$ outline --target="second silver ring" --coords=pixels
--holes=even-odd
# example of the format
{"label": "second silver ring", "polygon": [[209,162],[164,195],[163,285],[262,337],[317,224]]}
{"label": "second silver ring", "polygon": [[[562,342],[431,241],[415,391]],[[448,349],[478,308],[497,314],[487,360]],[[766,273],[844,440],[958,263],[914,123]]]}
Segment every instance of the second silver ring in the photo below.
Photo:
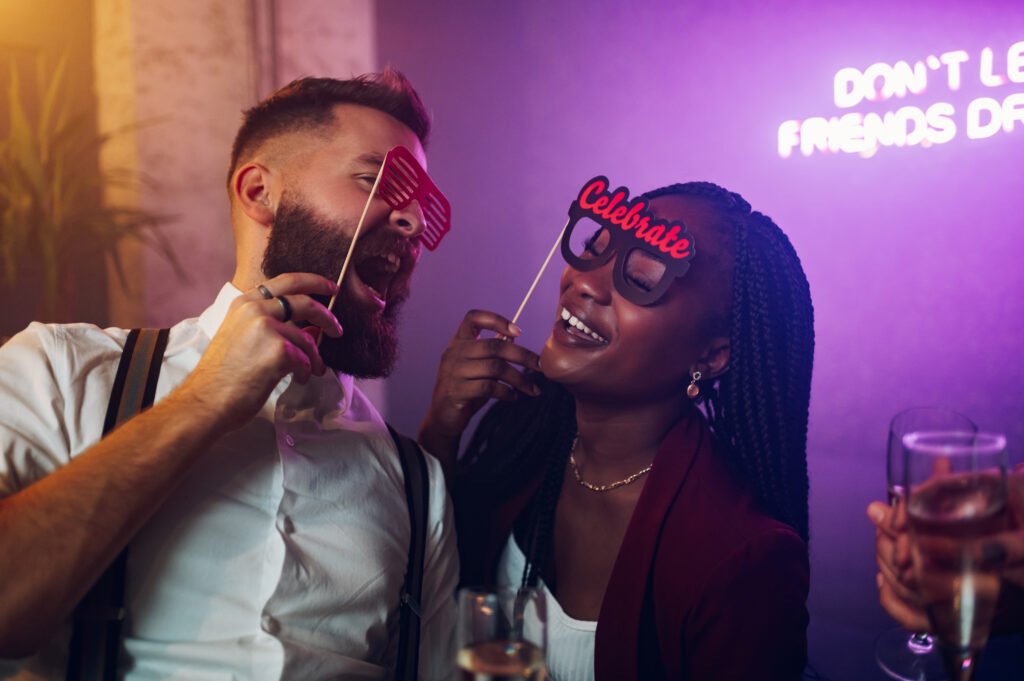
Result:
{"label": "second silver ring", "polygon": [[283,314],[281,321],[286,323],[290,321],[293,315],[293,310],[291,305],[284,296],[274,297],[281,306]]}

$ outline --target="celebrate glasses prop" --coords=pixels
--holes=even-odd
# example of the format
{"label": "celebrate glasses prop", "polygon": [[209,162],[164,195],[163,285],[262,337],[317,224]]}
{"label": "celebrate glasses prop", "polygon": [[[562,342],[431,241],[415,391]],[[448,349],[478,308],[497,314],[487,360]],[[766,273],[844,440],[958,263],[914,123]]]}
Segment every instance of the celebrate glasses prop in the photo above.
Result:
{"label": "celebrate glasses prop", "polygon": [[456,636],[458,648],[457,661],[460,681],[543,681],[546,677],[544,654],[546,646],[546,612],[543,590],[532,588],[499,587],[487,589],[464,589],[459,592]]}
{"label": "celebrate glasses prop", "polygon": [[1004,436],[966,431],[919,431],[904,436],[907,513],[914,567],[919,589],[949,677],[952,681],[969,681],[975,669],[979,653],[986,643],[1000,588],[1000,572],[986,567],[980,562],[981,544],[1007,527],[1006,441]]}
{"label": "celebrate glasses prop", "polygon": [[[901,411],[891,419],[888,434],[886,471],[888,501],[897,513],[905,500],[903,491],[905,482],[903,436],[916,431],[960,431],[974,433],[978,429],[969,417],[950,409],[935,407],[919,407]],[[901,627],[895,627],[881,634],[876,643],[876,660],[883,671],[891,677],[900,681],[941,681],[946,679],[942,659],[935,646],[932,636],[924,632],[909,634]]]}

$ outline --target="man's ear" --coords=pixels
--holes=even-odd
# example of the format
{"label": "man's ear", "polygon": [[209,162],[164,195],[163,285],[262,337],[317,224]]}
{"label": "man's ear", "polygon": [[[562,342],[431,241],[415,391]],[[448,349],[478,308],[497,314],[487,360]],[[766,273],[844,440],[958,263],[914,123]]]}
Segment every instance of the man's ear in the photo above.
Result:
{"label": "man's ear", "polygon": [[730,358],[730,339],[727,337],[715,337],[710,341],[705,352],[700,361],[701,365],[707,367],[707,370],[702,372],[705,379],[715,379],[728,370]]}
{"label": "man's ear", "polygon": [[246,216],[255,222],[267,227],[271,225],[275,216],[272,206],[271,189],[275,179],[267,168],[260,164],[252,162],[244,165],[236,174],[232,183],[232,191],[238,206]]}

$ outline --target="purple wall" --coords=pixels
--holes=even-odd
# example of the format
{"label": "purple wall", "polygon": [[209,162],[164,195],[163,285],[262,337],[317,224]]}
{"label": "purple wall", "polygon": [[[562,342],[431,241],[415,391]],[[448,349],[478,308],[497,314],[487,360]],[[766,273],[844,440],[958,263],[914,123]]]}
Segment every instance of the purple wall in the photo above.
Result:
{"label": "purple wall", "polygon": [[[884,493],[884,442],[888,417],[903,407],[937,402],[971,413],[983,427],[1007,432],[1018,460],[1024,447],[1024,366],[1018,355],[1024,323],[1024,191],[1021,184],[1024,124],[984,139],[969,139],[963,126],[969,101],[983,95],[1000,101],[1024,90],[1024,82],[989,88],[978,83],[981,50],[993,47],[995,73],[1006,73],[1006,49],[1024,38],[1024,3],[1006,0],[831,3],[729,1],[706,4],[661,1],[629,8],[585,0],[536,3],[405,2],[380,0],[378,17],[381,63],[394,63],[413,79],[436,116],[430,168],[455,208],[455,228],[438,252],[424,254],[403,329],[405,355],[389,386],[391,419],[413,432],[427,403],[439,354],[467,308],[485,307],[511,316],[564,220],[566,207],[584,180],[599,172],[638,191],[680,180],[709,179],[739,192],[786,230],[804,261],[816,307],[817,346],[809,451],[812,491],[812,663],[830,679],[881,679],[872,661],[874,636],[891,625],[875,601],[872,531],[863,508]],[[872,159],[844,153],[780,158],[775,137],[783,120],[928,106],[941,101],[952,103],[958,132],[947,144],[880,149]],[[833,75],[841,68],[922,59],[951,50],[966,50],[962,88],[950,91],[943,70],[931,71],[925,93],[841,110],[833,101]],[[553,320],[558,261],[524,314],[525,345],[539,349]]]}

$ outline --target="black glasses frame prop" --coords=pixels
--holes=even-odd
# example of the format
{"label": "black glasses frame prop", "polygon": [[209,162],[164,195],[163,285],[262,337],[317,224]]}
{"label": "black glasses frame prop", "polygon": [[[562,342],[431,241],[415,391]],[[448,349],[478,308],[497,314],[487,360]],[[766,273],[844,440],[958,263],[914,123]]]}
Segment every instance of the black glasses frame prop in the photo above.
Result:
{"label": "black glasses frame prop", "polygon": [[[579,195],[569,208],[569,221],[561,236],[561,251],[566,262],[576,270],[589,271],[603,266],[614,257],[615,263],[613,274],[616,290],[629,301],[641,306],[648,306],[657,302],[677,279],[685,275],[696,253],[694,240],[681,222],[672,223],[656,219],[649,210],[647,199],[639,196],[630,201],[628,188],[621,186],[609,192],[610,183],[605,176],[596,176],[584,185]],[[627,274],[627,266],[637,251],[661,264],[665,269],[655,284],[648,290],[631,281]],[[597,223],[602,228],[589,239],[587,254],[576,254],[572,248],[573,233],[584,219]],[[601,250],[591,250],[591,244],[601,241],[601,234],[608,234]]]}

